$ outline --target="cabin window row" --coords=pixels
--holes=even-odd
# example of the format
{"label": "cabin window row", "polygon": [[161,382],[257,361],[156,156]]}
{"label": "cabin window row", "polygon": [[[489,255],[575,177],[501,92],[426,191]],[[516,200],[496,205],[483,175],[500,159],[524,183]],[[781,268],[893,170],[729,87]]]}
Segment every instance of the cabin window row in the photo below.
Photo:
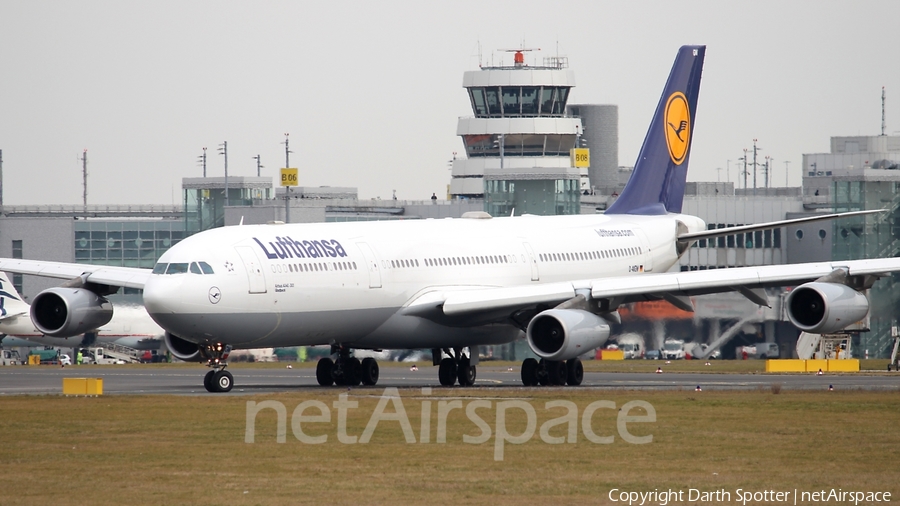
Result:
{"label": "cabin window row", "polygon": [[300,273],[313,272],[336,271],[342,271],[357,270],[357,263],[349,261],[342,262],[318,262],[290,264],[273,264],[271,267],[273,273]]}
{"label": "cabin window row", "polygon": [[606,250],[598,250],[585,252],[553,253],[539,254],[540,261],[549,262],[576,261],[595,260],[616,258],[620,258],[628,256],[634,256],[642,253],[642,248],[638,247],[631,247],[627,248],[618,248]]}
{"label": "cabin window row", "polygon": [[390,268],[396,269],[399,268],[410,268],[419,267],[419,263],[417,259],[402,259],[400,260],[390,260],[389,265],[390,263]]}
{"label": "cabin window row", "polygon": [[488,255],[484,256],[462,257],[445,257],[441,258],[425,259],[426,265],[431,267],[440,266],[475,265],[480,265],[503,264],[513,263],[513,256],[499,255]]}

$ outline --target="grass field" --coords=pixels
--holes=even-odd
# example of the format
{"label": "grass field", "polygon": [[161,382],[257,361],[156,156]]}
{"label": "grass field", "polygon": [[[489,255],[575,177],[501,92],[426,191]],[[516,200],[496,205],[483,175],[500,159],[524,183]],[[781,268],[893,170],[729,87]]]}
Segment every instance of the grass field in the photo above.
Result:
{"label": "grass field", "polygon": [[[346,411],[346,435],[361,437],[380,400],[381,390],[325,389],[310,393],[290,393],[248,397],[184,396],[110,396],[95,398],[20,396],[0,398],[0,431],[3,435],[0,458],[6,490],[0,496],[1,504],[352,504],[406,503],[461,504],[610,503],[610,489],[643,492],[658,490],[729,490],[734,504],[737,490],[817,491],[822,490],[891,491],[895,502],[900,495],[900,468],[895,457],[900,449],[900,394],[875,392],[782,392],[775,386],[750,392],[633,392],[568,389],[435,389],[427,396],[419,389],[399,390],[415,443],[407,443],[400,422],[381,420],[368,443],[339,443],[338,411],[333,405],[343,393],[359,407]],[[566,413],[565,408],[545,408],[546,401],[569,400],[577,406],[576,443],[548,444],[539,434],[541,425]],[[329,423],[304,422],[300,428],[309,436],[328,436],[324,444],[305,444],[295,436],[293,411],[303,401],[322,401],[331,410]],[[625,436],[653,437],[649,444],[628,444],[617,426],[618,408],[635,400],[646,401],[655,413],[655,422],[627,423]],[[516,400],[535,409],[534,435],[522,444],[505,443],[502,460],[496,460],[498,413],[505,412],[505,430],[514,437],[526,431],[526,411],[499,404]],[[263,408],[255,418],[254,443],[246,443],[248,402],[276,401],[286,408],[285,443],[278,443],[276,410]],[[611,444],[592,443],[583,431],[582,416],[588,404],[599,400],[612,401],[616,409],[598,408],[590,419],[594,434],[614,437]],[[492,436],[482,444],[464,444],[463,435],[476,436],[483,432],[464,409],[478,399],[487,406],[474,410]],[[439,403],[455,401],[461,406],[446,415],[446,443],[439,443]],[[421,443],[422,412],[430,412],[429,443]],[[549,429],[547,437],[567,436],[568,423]],[[648,415],[639,406],[624,415]],[[395,404],[389,403],[384,413],[395,413]],[[316,408],[302,414],[320,414]]]}

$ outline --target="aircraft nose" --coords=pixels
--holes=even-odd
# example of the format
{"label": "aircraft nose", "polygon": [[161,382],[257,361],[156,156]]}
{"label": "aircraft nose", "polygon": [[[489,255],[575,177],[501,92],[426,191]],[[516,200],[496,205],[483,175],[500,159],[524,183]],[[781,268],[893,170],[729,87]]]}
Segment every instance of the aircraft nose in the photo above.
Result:
{"label": "aircraft nose", "polygon": [[182,290],[182,284],[179,279],[182,276],[154,276],[149,279],[145,285],[143,296],[144,305],[147,311],[151,316],[154,314],[167,314],[176,313],[181,302]]}

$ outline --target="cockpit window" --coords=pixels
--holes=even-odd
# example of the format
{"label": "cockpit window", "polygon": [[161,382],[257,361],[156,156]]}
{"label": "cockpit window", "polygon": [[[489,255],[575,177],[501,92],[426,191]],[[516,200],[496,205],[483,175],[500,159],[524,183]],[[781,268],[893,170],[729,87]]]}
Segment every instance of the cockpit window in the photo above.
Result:
{"label": "cockpit window", "polygon": [[152,271],[153,274],[164,274],[168,265],[167,263],[157,263],[154,267]]}
{"label": "cockpit window", "polygon": [[166,274],[180,274],[188,272],[188,263],[170,263],[166,271]]}
{"label": "cockpit window", "polygon": [[201,270],[199,266],[196,262],[192,262],[190,265],[190,272],[194,274],[202,274]]}
{"label": "cockpit window", "polygon": [[203,274],[214,274],[213,268],[207,263],[202,261],[198,263],[200,264],[199,265],[202,270]]}

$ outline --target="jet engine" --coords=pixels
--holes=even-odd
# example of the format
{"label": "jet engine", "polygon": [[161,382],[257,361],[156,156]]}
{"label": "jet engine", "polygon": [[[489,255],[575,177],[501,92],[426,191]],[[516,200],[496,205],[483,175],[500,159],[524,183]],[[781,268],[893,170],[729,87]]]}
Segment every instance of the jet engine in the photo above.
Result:
{"label": "jet engine", "polygon": [[866,295],[848,286],[836,283],[812,282],[801,285],[793,290],[786,300],[786,311],[791,322],[800,329],[808,333],[825,334],[838,331],[864,318],[869,311],[869,304]]}
{"label": "jet engine", "polygon": [[54,287],[41,292],[33,299],[30,312],[32,320],[36,328],[45,335],[63,338],[75,336],[97,329],[110,321],[113,315],[113,308],[108,300],[87,289],[81,288]]}
{"label": "jet engine", "polygon": [[551,309],[542,312],[533,318],[527,328],[526,334],[529,345],[536,355],[547,360],[556,361],[572,359],[604,344],[608,339],[610,332],[609,324],[602,318],[587,311],[576,309]]}
{"label": "jet engine", "polygon": [[177,358],[184,361],[193,362],[200,362],[204,361],[202,356],[198,344],[185,340],[166,331],[164,339],[167,349]]}

